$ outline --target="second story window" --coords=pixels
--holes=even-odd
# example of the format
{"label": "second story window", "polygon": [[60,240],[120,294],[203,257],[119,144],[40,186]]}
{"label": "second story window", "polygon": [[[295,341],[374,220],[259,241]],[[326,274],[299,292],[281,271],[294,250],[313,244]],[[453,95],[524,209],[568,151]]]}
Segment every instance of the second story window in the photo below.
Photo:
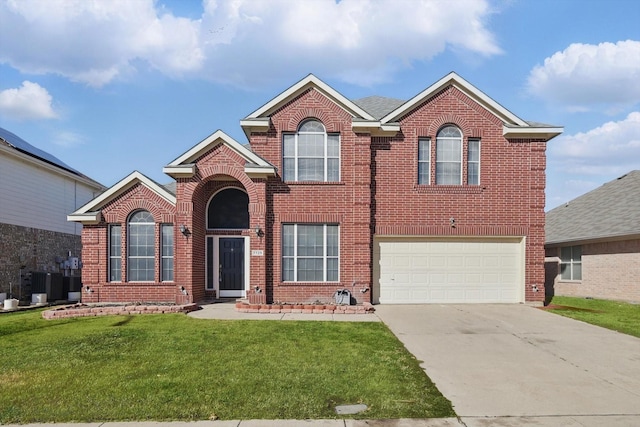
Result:
{"label": "second story window", "polygon": [[456,126],[448,125],[440,130],[437,134],[436,143],[436,184],[441,185],[461,185],[462,181],[462,133]]}
{"label": "second story window", "polygon": [[285,181],[336,182],[340,180],[340,139],[339,134],[328,134],[320,121],[312,119],[302,122],[296,134],[283,134],[283,177]]}

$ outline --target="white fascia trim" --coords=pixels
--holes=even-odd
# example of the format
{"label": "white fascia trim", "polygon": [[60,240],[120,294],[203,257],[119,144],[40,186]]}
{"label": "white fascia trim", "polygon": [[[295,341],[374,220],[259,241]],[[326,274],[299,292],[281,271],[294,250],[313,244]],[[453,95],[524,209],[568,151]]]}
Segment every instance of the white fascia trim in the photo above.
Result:
{"label": "white fascia trim", "polygon": [[269,114],[275,108],[288,99],[295,96],[310,87],[315,87],[326,95],[347,112],[352,115],[360,117],[369,120],[375,120],[375,118],[328,85],[312,74],[310,74],[280,94],[246,117],[246,119],[255,119]]}
{"label": "white fascia trim", "polygon": [[547,141],[563,133],[564,129],[563,127],[527,127],[529,126],[515,128],[513,127],[503,126],[503,136],[506,138],[546,138]]}
{"label": "white fascia trim", "polygon": [[167,166],[163,167],[163,173],[167,174],[171,176],[177,176],[187,178],[194,176],[196,172],[196,168],[195,164],[184,164],[186,165],[171,166]]}
{"label": "white fascia trim", "polygon": [[98,191],[103,191],[107,188],[99,183],[88,178],[75,174],[60,167],[56,166],[32,156],[24,153],[14,148],[5,146],[0,143],[0,151],[2,151],[21,160],[34,165],[41,169],[45,169],[51,172],[79,182],[89,187]]}
{"label": "white fascia trim", "polygon": [[352,130],[355,132],[368,133],[372,136],[395,136],[400,130],[400,125],[396,123],[390,124],[382,124],[378,121],[357,121],[352,123]]}
{"label": "white fascia trim", "polygon": [[240,121],[241,127],[245,128],[253,128],[257,130],[261,130],[266,131],[270,128],[270,117],[263,117],[262,118],[248,119],[244,119]]}
{"label": "white fascia trim", "polygon": [[476,100],[501,120],[505,122],[512,123],[522,126],[527,126],[526,122],[515,115],[478,89],[454,72],[451,72],[405,103],[381,119],[382,123],[395,121],[398,118],[411,110],[417,105],[433,95],[448,85],[452,84],[472,98]]}
{"label": "white fascia trim", "polygon": [[246,120],[241,120],[240,124],[247,138],[250,139],[252,132],[267,132],[270,127],[270,117],[265,117],[263,118],[252,119]]}
{"label": "white fascia trim", "polygon": [[246,165],[244,169],[245,174],[251,178],[265,178],[276,175],[276,169],[273,167],[263,167],[250,165]]}
{"label": "white fascia trim", "polygon": [[212,134],[169,164],[165,167],[172,167],[179,166],[183,164],[190,164],[202,154],[220,143],[224,144],[235,151],[249,162],[262,166],[271,166],[271,165],[221,130],[218,130]]}
{"label": "white fascia trim", "polygon": [[99,211],[105,203],[118,196],[135,185],[139,183],[145,186],[175,206],[176,202],[175,196],[159,185],[139,172],[135,171],[101,194],[71,214],[71,216],[88,214],[88,212]]}
{"label": "white fascia trim", "polygon": [[73,214],[67,215],[67,222],[79,222],[86,225],[92,225],[100,223],[101,219],[101,211],[95,212],[89,212],[82,214]]}

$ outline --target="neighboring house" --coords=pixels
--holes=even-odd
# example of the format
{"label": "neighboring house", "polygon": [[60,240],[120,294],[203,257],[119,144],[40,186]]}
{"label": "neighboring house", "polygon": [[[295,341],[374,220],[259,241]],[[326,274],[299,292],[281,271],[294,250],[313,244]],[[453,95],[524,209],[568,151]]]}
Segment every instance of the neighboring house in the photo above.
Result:
{"label": "neighboring house", "polygon": [[0,127],[0,293],[9,293],[11,289],[15,297],[24,296],[19,294],[21,282],[30,271],[55,272],[59,270],[61,259],[67,259],[70,251],[76,257],[80,255],[81,245],[81,225],[68,222],[66,218],[69,211],[77,209],[103,191],[105,187],[70,167],[55,157],[35,147],[16,135]]}
{"label": "neighboring house", "polygon": [[545,284],[549,298],[554,295],[587,297],[640,302],[640,171],[635,170],[548,212],[546,216],[546,279]]}
{"label": "neighboring house", "polygon": [[332,301],[337,290],[348,290],[356,302],[395,303],[538,302],[544,300],[544,206],[546,142],[561,133],[563,128],[523,121],[456,74],[450,73],[408,101],[377,97],[351,101],[311,74],[239,121],[250,143],[250,149],[218,130],[167,164],[162,170],[177,181],[172,191],[135,172],[68,217],[83,224],[84,295],[86,301],[197,301],[211,297],[262,297],[269,302]]}

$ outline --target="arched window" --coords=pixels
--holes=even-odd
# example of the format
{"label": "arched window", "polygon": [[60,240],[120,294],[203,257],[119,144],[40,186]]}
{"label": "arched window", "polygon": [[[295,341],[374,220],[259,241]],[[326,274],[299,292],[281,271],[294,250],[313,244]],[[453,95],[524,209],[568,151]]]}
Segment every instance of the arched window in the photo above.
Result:
{"label": "arched window", "polygon": [[328,134],[320,120],[310,119],[303,122],[299,127],[297,134],[283,134],[283,177],[285,181],[302,181],[335,182],[340,181],[340,139],[339,134],[335,133]]}
{"label": "arched window", "polygon": [[456,126],[448,125],[438,131],[436,139],[436,184],[443,185],[461,185],[462,181],[462,132]]}
{"label": "arched window", "polygon": [[245,192],[236,188],[228,188],[217,193],[210,201],[207,210],[207,228],[212,229],[249,229],[249,209],[248,211],[249,197]]}
{"label": "arched window", "polygon": [[153,217],[148,211],[140,210],[131,215],[128,221],[128,281],[154,281],[155,267],[155,225]]}

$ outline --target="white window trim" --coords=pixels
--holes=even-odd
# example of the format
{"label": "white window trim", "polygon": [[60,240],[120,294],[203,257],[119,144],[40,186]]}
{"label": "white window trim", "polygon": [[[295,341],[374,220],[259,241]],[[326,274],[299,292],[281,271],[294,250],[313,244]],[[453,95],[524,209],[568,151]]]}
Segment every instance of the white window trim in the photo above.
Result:
{"label": "white window trim", "polygon": [[[560,248],[560,266],[559,277],[561,281],[582,282],[582,249],[581,251],[580,258],[579,262],[574,259],[574,248],[580,246],[579,244],[574,246],[568,246]],[[563,261],[562,256],[562,248],[571,248],[571,256],[569,261]],[[581,269],[581,279],[576,279],[572,277],[574,276],[573,269],[574,265],[580,265]],[[567,265],[569,269],[570,274],[571,278],[562,278],[562,266]]]}
{"label": "white window trim", "polygon": [[[154,283],[155,281],[157,265],[156,260],[156,255],[157,251],[156,244],[156,236],[157,228],[155,222],[139,222],[133,223],[129,220],[132,218],[130,217],[141,211],[137,211],[132,213],[132,214],[127,221],[126,225],[127,239],[127,254],[126,261],[127,259],[126,272],[127,276],[126,278],[128,283]],[[130,255],[131,242],[130,241],[131,234],[130,230],[131,228],[131,224],[142,225],[152,225],[154,232],[154,256],[138,256]],[[154,277],[150,280],[130,280],[131,274],[131,259],[153,259],[154,267]]]}
{"label": "white window trim", "polygon": [[[284,234],[284,225],[294,225],[293,236],[294,240],[293,242],[294,254],[290,256],[281,255],[281,260],[287,259],[293,259],[294,280],[289,281],[281,280],[285,283],[336,283],[340,281],[340,261],[341,257],[340,250],[340,232],[341,232],[339,224],[327,223],[322,224],[308,223],[287,223],[282,225],[282,233]],[[299,281],[298,278],[298,233],[298,225],[323,225],[323,253],[322,257],[323,263],[323,281]],[[338,233],[338,254],[335,256],[328,256],[327,252],[328,244],[328,239],[327,226],[333,226],[337,227]],[[327,280],[328,270],[328,259],[333,259],[337,259],[338,264],[337,268],[338,278],[334,281]],[[282,263],[281,279],[284,275],[284,263]],[[302,258],[321,258],[318,256],[314,257],[306,256]],[[284,243],[284,236],[281,237]]]}
{"label": "white window trim", "polygon": [[[106,281],[113,283],[118,283],[122,282],[122,224],[109,224],[108,231],[108,280]],[[112,253],[112,229],[116,227],[120,228],[120,254],[115,257]],[[120,270],[119,274],[120,278],[119,280],[111,280],[112,265],[112,261],[116,259],[120,259]]]}
{"label": "white window trim", "polygon": [[[463,185],[463,179],[465,162],[463,161],[464,145],[464,136],[459,128],[458,129],[461,133],[461,138],[447,137],[438,137],[436,134],[436,139],[435,162],[436,170],[435,185],[449,185],[458,186]],[[459,184],[440,184],[437,179],[438,163],[442,164],[449,163],[453,163],[460,164]],[[460,146],[459,161],[448,161],[438,160],[437,152],[439,139],[440,140],[460,141]]]}
{"label": "white window trim", "polygon": [[[326,127],[319,120],[314,120],[322,124],[325,131],[323,132],[298,131],[294,133],[286,133],[282,135],[283,162],[284,164],[284,159],[294,159],[294,178],[293,180],[288,177],[285,181],[288,182],[341,182],[341,135],[338,133],[330,133],[326,131]],[[299,159],[317,159],[320,157],[314,157],[306,156],[302,157],[298,155],[299,141],[299,134],[308,135],[323,135],[323,181],[299,181]],[[328,159],[338,159],[338,177],[337,181],[328,181]],[[338,157],[329,157],[328,152],[328,135],[336,135],[338,138]],[[294,135],[294,157],[284,155],[284,139],[285,135]]]}
{"label": "white window trim", "polygon": [[[418,147],[418,185],[430,185],[431,181],[431,150],[432,146],[431,142],[431,138],[419,138]],[[426,182],[420,182],[420,177],[419,172],[421,162],[422,164],[426,163],[428,165],[427,172],[427,178]],[[426,143],[428,147],[427,154],[427,160],[420,160],[420,143]]]}
{"label": "white window trim", "polygon": [[[473,162],[469,161],[469,155],[467,155],[467,166],[466,164],[467,172],[467,185],[481,185],[481,175],[480,171],[481,165],[481,155],[482,149],[481,151],[482,142],[480,138],[467,138],[467,153],[469,153],[469,143],[472,141],[477,141],[478,145],[478,162],[473,161]],[[469,164],[476,163],[478,164],[478,184],[470,184],[469,181],[468,170],[469,172]]]}
{"label": "white window trim", "polygon": [[[160,267],[159,271],[160,275],[160,281],[163,282],[170,283],[175,281],[175,234],[174,224],[166,223],[162,223],[160,227]],[[172,239],[172,251],[170,256],[164,255],[164,237],[163,228],[168,227],[173,230]],[[169,280],[165,280],[164,275],[164,267],[166,259],[174,260],[172,267],[172,273],[173,279]]]}

